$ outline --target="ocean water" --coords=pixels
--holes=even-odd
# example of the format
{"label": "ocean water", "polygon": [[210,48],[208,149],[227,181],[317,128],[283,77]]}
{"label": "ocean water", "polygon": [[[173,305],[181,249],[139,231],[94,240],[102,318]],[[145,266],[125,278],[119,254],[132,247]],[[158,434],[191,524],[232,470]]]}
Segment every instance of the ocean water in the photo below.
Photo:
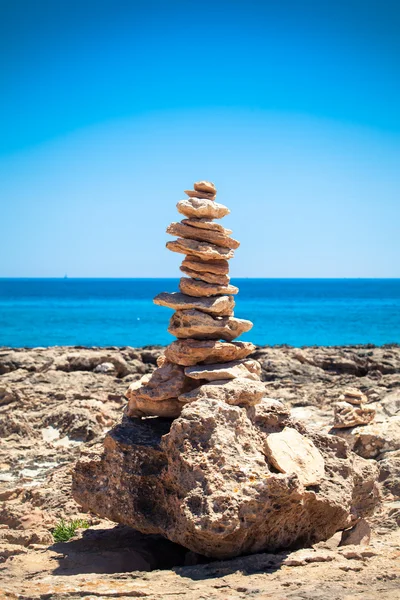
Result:
{"label": "ocean water", "polygon": [[[174,338],[166,331],[172,310],[152,304],[153,296],[162,291],[178,291],[178,279],[69,279],[0,279],[0,346],[27,347],[60,345],[117,346],[138,346],[170,343]],[[241,289],[236,299],[235,316],[253,320],[254,328],[239,339],[262,345],[288,344],[297,346],[312,345],[377,344],[400,343],[400,279],[239,279],[231,281]]]}

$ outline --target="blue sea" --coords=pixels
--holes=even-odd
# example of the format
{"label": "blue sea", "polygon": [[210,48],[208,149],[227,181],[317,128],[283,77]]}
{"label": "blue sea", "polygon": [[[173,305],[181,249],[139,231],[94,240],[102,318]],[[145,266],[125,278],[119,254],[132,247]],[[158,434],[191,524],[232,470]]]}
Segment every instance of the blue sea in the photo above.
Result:
{"label": "blue sea", "polygon": [[[178,291],[178,279],[68,279],[0,279],[0,346],[31,347],[59,345],[116,346],[139,346],[170,343],[173,339],[167,332],[168,321],[172,313],[170,309],[152,304],[153,296],[162,291]],[[254,328],[239,339],[262,345],[288,344],[296,346],[311,345],[327,345],[400,343],[400,279],[239,279],[231,281],[241,289],[236,299],[235,316],[253,320]]]}

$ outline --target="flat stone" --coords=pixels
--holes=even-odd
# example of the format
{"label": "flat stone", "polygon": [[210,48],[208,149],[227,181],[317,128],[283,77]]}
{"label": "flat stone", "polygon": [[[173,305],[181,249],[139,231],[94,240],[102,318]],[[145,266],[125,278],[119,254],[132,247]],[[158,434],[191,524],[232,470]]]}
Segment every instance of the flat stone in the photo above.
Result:
{"label": "flat stone", "polygon": [[230,213],[230,210],[225,206],[209,199],[190,198],[188,199],[182,200],[177,203],[177,211],[187,217],[214,219],[215,218],[221,218]]}
{"label": "flat stone", "polygon": [[371,528],[367,521],[362,518],[356,524],[353,528],[343,531],[340,543],[340,546],[353,545],[358,545],[367,546],[370,544],[371,534]]}
{"label": "flat stone", "polygon": [[296,473],[299,479],[303,485],[318,485],[322,480],[325,473],[325,464],[323,456],[311,440],[300,434],[296,429],[289,427],[285,427],[281,432],[275,433],[271,433],[267,438],[264,445],[266,455],[271,464],[279,471],[287,474]]}
{"label": "flat stone", "polygon": [[221,233],[225,235],[231,235],[233,230],[224,227],[220,224],[212,220],[204,218],[189,218],[187,219],[183,219],[181,222],[186,225],[197,228],[215,231]]}
{"label": "flat stone", "polygon": [[194,256],[210,261],[224,259],[229,260],[235,255],[232,249],[225,248],[206,242],[202,242],[190,239],[178,238],[177,240],[166,243],[166,247],[173,252]]}
{"label": "flat stone", "polygon": [[226,274],[217,274],[210,272],[198,272],[191,269],[183,265],[180,268],[181,271],[192,278],[200,280],[208,283],[220,285],[229,285],[230,277]]}
{"label": "flat stone", "polygon": [[202,260],[193,256],[189,256],[184,259],[182,263],[182,267],[188,268],[194,271],[201,273],[206,272],[206,273],[223,274],[229,274],[229,264],[228,260]]}
{"label": "flat stone", "polygon": [[252,406],[260,402],[266,392],[265,384],[260,381],[254,381],[247,378],[238,377],[236,379],[212,381],[197,388],[189,392],[183,394],[178,397],[179,401],[186,404],[198,400],[202,400],[207,398],[212,399],[219,400],[231,405],[248,406]]}
{"label": "flat stone", "polygon": [[225,285],[211,284],[190,278],[181,278],[180,280],[179,287],[180,291],[185,294],[196,297],[207,297],[219,295],[233,295],[237,294],[239,290],[236,286],[230,285]]}
{"label": "flat stone", "polygon": [[256,361],[249,359],[244,359],[221,364],[199,365],[185,368],[185,375],[194,379],[204,379],[208,381],[230,379],[234,379],[240,377],[256,380],[260,380],[261,369],[260,364]]}
{"label": "flat stone", "polygon": [[216,187],[214,183],[208,181],[202,180],[203,181],[195,182],[194,185],[194,190],[202,192],[212,193],[212,194],[216,195],[217,192]]}
{"label": "flat stone", "polygon": [[341,428],[353,427],[359,425],[367,425],[374,419],[376,412],[374,408],[354,405],[347,402],[342,401],[334,404],[334,427]]}
{"label": "flat stone", "polygon": [[355,405],[359,405],[368,402],[368,397],[360,391],[354,388],[347,388],[339,398],[339,401],[344,401]]}
{"label": "flat stone", "polygon": [[219,296],[207,298],[195,298],[178,292],[172,293],[163,292],[157,295],[153,301],[156,305],[165,306],[175,310],[196,309],[203,312],[220,316],[230,316],[233,314],[233,310],[235,303],[232,296]]}
{"label": "flat stone", "polygon": [[177,364],[187,366],[197,365],[199,363],[224,363],[245,358],[255,350],[255,346],[249,342],[234,342],[230,343],[226,342],[207,340],[202,340],[187,339],[175,341],[166,347],[163,360],[168,360]]}
{"label": "flat stone", "polygon": [[169,333],[178,338],[190,338],[202,340],[203,339],[217,340],[222,339],[230,342],[245,332],[249,331],[253,325],[252,321],[230,317],[214,317],[209,314],[193,309],[188,310],[182,310],[175,312],[170,321],[168,329]]}
{"label": "flat stone", "polygon": [[214,202],[216,195],[217,194],[213,193],[206,192],[194,190],[184,190],[185,194],[187,194],[190,198],[203,199],[208,199]]}
{"label": "flat stone", "polygon": [[210,243],[224,248],[235,249],[239,247],[240,243],[236,240],[219,232],[214,231],[207,229],[195,228],[179,222],[175,222],[168,225],[166,232],[171,235],[177,236],[193,240],[209,242]]}
{"label": "flat stone", "polygon": [[126,415],[132,418],[138,418],[150,416],[169,418],[177,418],[180,414],[182,410],[182,404],[176,399],[168,399],[161,401],[156,401],[146,400],[142,398],[132,398],[129,402],[126,411]]}
{"label": "flat stone", "polygon": [[192,389],[191,383],[185,375],[183,367],[173,363],[168,362],[164,362],[163,366],[157,368],[153,373],[144,375],[140,380],[131,383],[126,393],[126,397],[130,400],[139,398],[145,401],[161,401],[172,398],[175,398],[185,391]]}

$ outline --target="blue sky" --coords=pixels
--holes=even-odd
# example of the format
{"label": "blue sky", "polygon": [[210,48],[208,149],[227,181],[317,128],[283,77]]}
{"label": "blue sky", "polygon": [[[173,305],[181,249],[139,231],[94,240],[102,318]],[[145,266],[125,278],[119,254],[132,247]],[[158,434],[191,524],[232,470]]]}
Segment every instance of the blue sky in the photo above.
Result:
{"label": "blue sky", "polygon": [[400,277],[400,3],[381,0],[293,1],[152,1],[0,0],[0,276],[116,276],[137,277],[178,276],[181,257],[165,250],[166,225],[179,218],[174,206],[195,179],[214,180],[219,190],[218,200],[230,206],[232,213],[224,220],[242,244],[231,264],[232,276],[267,277]]}

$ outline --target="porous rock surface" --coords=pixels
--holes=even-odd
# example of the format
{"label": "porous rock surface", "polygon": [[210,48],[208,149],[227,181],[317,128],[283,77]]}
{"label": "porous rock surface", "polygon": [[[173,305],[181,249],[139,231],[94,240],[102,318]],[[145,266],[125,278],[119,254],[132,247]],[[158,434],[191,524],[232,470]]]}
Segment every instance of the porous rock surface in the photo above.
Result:
{"label": "porous rock surface", "polygon": [[[308,545],[331,537],[336,531],[350,526],[354,520],[369,513],[377,501],[376,466],[351,453],[343,440],[307,429],[290,418],[289,413],[279,402],[266,401],[248,410],[216,400],[202,399],[186,405],[179,418],[171,422],[163,419],[125,420],[107,435],[102,456],[95,460],[81,460],[77,465],[73,482],[73,496],[84,508],[104,517],[134,527],[145,533],[158,533],[202,555],[224,558],[246,553]],[[304,485],[295,472],[279,473],[268,460],[264,448],[269,436],[284,430],[286,426],[293,428],[317,449],[325,465],[317,487]],[[361,462],[363,470],[362,488],[364,500],[355,507],[354,500],[359,497],[361,484],[355,474]]]}

